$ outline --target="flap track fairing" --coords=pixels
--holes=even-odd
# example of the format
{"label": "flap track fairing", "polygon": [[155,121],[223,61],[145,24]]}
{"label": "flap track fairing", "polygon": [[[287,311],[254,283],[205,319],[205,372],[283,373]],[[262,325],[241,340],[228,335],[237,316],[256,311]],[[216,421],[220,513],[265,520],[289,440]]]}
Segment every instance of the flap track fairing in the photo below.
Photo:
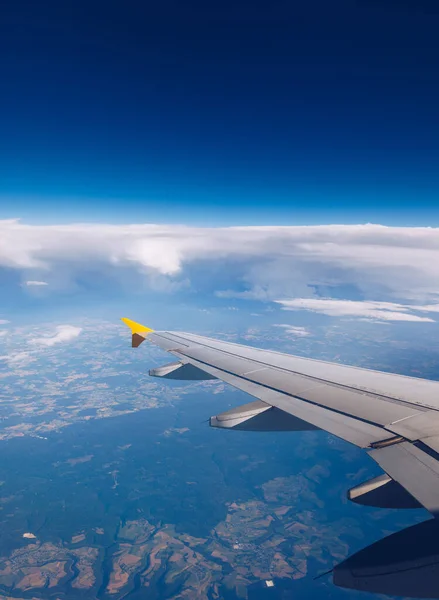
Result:
{"label": "flap track fairing", "polygon": [[387,474],[376,477],[348,490],[348,499],[355,503],[370,506],[385,508],[421,508],[421,506],[399,483],[395,481]]}
{"label": "flap track fairing", "polygon": [[184,363],[177,361],[149,370],[149,376],[178,380],[210,380],[217,378],[189,363]]}
{"label": "flap track fairing", "polygon": [[295,431],[314,430],[318,428],[294,416],[264,402],[258,400],[230,410],[210,418],[210,427],[223,428],[238,430],[255,431]]}

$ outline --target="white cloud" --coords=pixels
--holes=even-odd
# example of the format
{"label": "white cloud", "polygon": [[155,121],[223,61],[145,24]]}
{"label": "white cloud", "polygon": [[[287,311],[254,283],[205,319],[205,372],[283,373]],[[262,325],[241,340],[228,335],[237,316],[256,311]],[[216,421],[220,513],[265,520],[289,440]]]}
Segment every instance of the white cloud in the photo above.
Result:
{"label": "white cloud", "polygon": [[428,304],[430,305],[425,305],[419,306],[421,305],[416,305],[409,307],[413,310],[427,312],[439,312],[439,304]]}
{"label": "white cloud", "polygon": [[29,287],[34,286],[47,286],[48,284],[48,283],[44,281],[33,280],[29,280],[25,282],[25,285]]}
{"label": "white cloud", "polygon": [[325,298],[296,298],[287,300],[277,300],[276,302],[281,305],[284,310],[305,310],[324,314],[337,317],[349,317],[387,321],[435,322],[432,318],[418,316],[409,312],[412,310],[423,310],[424,307],[409,306],[397,303],[384,302],[364,301],[337,300]]}
{"label": "white cloud", "polygon": [[56,328],[57,332],[55,335],[46,337],[33,338],[29,340],[30,344],[44,345],[49,347],[62,342],[68,341],[78,336],[81,332],[83,328],[76,327],[69,325],[61,325]]}
{"label": "white cloud", "polygon": [[285,329],[285,333],[289,334],[296,337],[305,337],[310,335],[310,333],[305,327],[288,325],[289,324],[275,324],[272,326]]}
{"label": "white cloud", "polygon": [[[265,300],[311,296],[310,286],[323,287],[329,296],[332,287],[349,285],[365,298],[392,300],[426,306],[433,312],[438,312],[439,290],[439,228],[395,228],[376,225],[337,225],[285,227],[250,227],[208,228],[150,224],[138,225],[80,224],[62,225],[29,225],[16,220],[0,221],[0,267],[17,270],[25,282],[45,282],[51,294],[70,285],[81,285],[81,275],[99,273],[97,286],[108,276],[108,281],[125,284],[129,273],[135,271],[137,287],[142,284],[159,291],[171,293],[191,286],[199,292],[215,293],[220,296]],[[407,311],[400,309],[393,312],[404,315]]]}
{"label": "white cloud", "polygon": [[24,352],[14,352],[8,355],[0,356],[0,360],[3,360],[7,362],[9,367],[14,368],[18,368],[26,366],[35,360],[28,352],[22,351]]}
{"label": "white cloud", "polygon": [[[3,325],[9,324],[10,322],[9,320],[1,319],[0,320],[0,326]],[[8,334],[8,330],[0,330],[0,337],[3,337],[7,335]]]}

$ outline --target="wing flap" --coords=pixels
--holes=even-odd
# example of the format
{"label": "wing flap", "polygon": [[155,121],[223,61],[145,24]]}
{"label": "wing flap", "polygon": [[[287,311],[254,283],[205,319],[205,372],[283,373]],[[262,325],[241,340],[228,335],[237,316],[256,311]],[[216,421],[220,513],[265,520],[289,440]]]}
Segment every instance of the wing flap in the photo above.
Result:
{"label": "wing flap", "polygon": [[401,419],[416,414],[420,414],[415,407],[395,403],[390,400],[379,398],[370,393],[331,383],[325,383],[311,378],[293,374],[287,371],[282,371],[272,368],[273,369],[256,372],[252,375],[252,379],[263,385],[274,386],[287,393],[293,390],[294,395],[308,401],[379,425],[384,426],[391,420]]}
{"label": "wing flap", "polygon": [[249,394],[296,417],[347,441],[360,447],[367,448],[372,443],[382,440],[386,435],[382,428],[376,426],[345,415],[340,414],[323,407],[319,407],[294,397],[269,388],[229,372],[196,360],[185,353],[184,357],[196,366],[212,375]]}
{"label": "wing flap", "polygon": [[418,407],[390,398],[378,397],[370,392],[329,382],[318,378],[296,373],[269,365],[263,362],[261,355],[258,361],[204,346],[189,346],[181,350],[187,360],[196,359],[200,366],[214,366],[224,372],[243,378],[277,392],[292,395],[303,400],[371,423],[383,427],[390,422],[393,422],[417,415],[422,415],[425,409]]}

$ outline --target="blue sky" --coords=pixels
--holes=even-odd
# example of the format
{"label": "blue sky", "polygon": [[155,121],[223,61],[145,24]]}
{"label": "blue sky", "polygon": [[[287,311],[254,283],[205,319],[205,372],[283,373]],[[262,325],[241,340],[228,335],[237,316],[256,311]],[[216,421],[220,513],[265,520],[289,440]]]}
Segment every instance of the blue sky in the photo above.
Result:
{"label": "blue sky", "polygon": [[[45,2],[14,0],[3,6],[0,27],[0,81],[0,282],[3,292],[0,320],[13,314],[36,315],[107,313],[110,318],[162,312],[166,320],[189,306],[195,326],[202,311],[246,307],[247,313],[275,310],[293,320],[318,313],[325,318],[366,318],[387,322],[408,321],[421,328],[435,322],[439,304],[439,230],[427,229],[439,226],[439,8],[431,0],[311,0],[307,2],[184,2],[173,0],[158,3],[105,1]],[[285,311],[277,301],[308,301],[308,305]],[[312,299],[336,300],[340,304],[309,305]],[[248,226],[271,226],[263,231]],[[381,226],[360,228],[369,222]]]}
{"label": "blue sky", "polygon": [[436,4],[427,0],[398,2],[390,0],[283,2],[182,2],[146,3],[132,0],[121,7],[120,2],[35,2],[16,0],[1,10],[0,51],[6,58],[0,68],[0,148],[2,217],[20,217],[35,223],[83,221],[185,223],[208,225],[247,224],[295,224],[377,222],[393,225],[437,225],[439,220],[439,37],[439,14]]}

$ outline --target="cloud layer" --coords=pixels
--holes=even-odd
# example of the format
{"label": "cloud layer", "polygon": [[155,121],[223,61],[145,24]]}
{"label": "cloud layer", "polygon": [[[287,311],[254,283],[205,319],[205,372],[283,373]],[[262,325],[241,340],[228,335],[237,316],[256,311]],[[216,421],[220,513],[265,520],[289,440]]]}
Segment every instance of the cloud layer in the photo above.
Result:
{"label": "cloud layer", "polygon": [[[106,224],[28,225],[15,220],[0,221],[0,270],[18,273],[25,288],[39,287],[44,294],[50,294],[79,281],[90,272],[113,282],[123,282],[129,273],[150,288],[170,292],[184,288],[229,297],[269,300],[312,297],[317,289],[317,296],[338,296],[330,290],[353,289],[357,297],[368,300],[402,303],[427,304],[436,312],[439,298],[439,228],[394,228],[377,225],[332,225],[301,227],[257,227],[203,228],[172,225],[112,225]],[[369,306],[372,312],[406,315],[408,310]]]}
{"label": "cloud layer", "polygon": [[[351,317],[375,320],[388,321],[434,322],[434,319],[413,314],[413,312],[428,310],[429,307],[419,306],[410,306],[397,303],[365,301],[357,301],[337,300],[325,298],[297,298],[288,300],[280,300],[276,301],[283,309],[292,311],[305,310],[337,317]],[[434,306],[436,311],[438,306]]]}
{"label": "cloud layer", "polygon": [[310,335],[310,333],[305,327],[299,326],[294,326],[287,324],[275,324],[272,326],[284,329],[286,334],[288,334],[294,337],[305,337]]}

